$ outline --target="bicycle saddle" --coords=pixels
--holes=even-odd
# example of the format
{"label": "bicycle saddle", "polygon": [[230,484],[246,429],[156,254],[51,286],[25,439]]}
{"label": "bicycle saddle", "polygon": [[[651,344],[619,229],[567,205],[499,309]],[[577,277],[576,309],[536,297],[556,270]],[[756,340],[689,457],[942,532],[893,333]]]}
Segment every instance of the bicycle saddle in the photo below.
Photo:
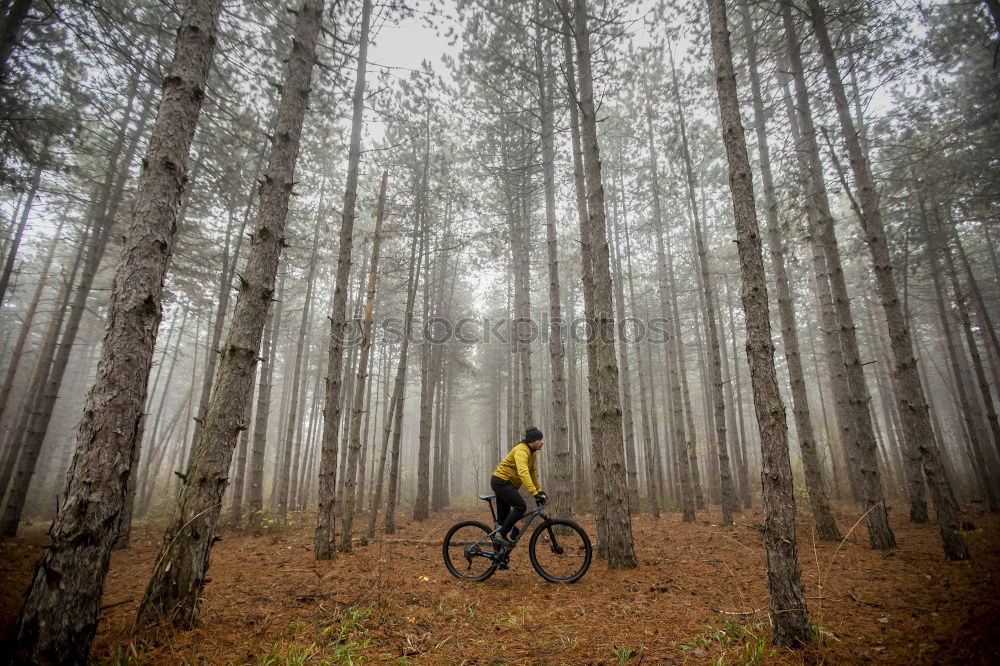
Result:
{"label": "bicycle saddle", "polygon": [[478,495],[479,499],[487,501],[491,500],[495,498],[495,495]]}

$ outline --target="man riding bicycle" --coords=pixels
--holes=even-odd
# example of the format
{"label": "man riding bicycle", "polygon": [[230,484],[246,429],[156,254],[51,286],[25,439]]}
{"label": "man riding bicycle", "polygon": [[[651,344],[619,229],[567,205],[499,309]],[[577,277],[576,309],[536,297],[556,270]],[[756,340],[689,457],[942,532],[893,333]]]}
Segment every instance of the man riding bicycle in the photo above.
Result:
{"label": "man riding bicycle", "polygon": [[547,495],[541,490],[536,469],[536,455],[544,444],[543,433],[535,427],[527,427],[524,437],[501,461],[491,477],[491,487],[497,498],[497,520],[502,524],[496,542],[508,550],[514,546],[508,535],[515,523],[524,516],[527,506],[517,490],[523,485],[540,506],[547,502]]}

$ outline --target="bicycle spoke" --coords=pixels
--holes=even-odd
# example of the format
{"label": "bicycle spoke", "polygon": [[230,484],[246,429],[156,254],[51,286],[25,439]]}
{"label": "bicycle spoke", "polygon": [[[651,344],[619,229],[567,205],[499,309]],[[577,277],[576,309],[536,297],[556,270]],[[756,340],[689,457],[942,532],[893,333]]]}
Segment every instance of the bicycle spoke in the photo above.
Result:
{"label": "bicycle spoke", "polygon": [[530,554],[533,566],[542,577],[552,582],[574,582],[584,574],[589,566],[591,558],[591,545],[584,531],[572,522],[556,519],[543,524],[534,534],[530,546]]}
{"label": "bicycle spoke", "polygon": [[446,566],[453,575],[460,579],[481,581],[491,576],[497,566],[493,544],[486,526],[473,520],[454,525],[448,533],[443,544],[443,554]]}

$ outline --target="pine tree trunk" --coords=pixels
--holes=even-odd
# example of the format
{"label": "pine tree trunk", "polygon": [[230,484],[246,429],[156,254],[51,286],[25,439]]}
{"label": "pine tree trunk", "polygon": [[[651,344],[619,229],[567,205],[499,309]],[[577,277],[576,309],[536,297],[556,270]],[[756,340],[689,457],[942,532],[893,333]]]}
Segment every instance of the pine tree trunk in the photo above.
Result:
{"label": "pine tree trunk", "polygon": [[[35,472],[38,459],[59,393],[83,316],[87,310],[87,301],[110,235],[115,208],[109,203],[107,214],[103,214],[94,222],[95,232],[83,263],[80,281],[74,296],[59,343],[35,400],[31,404],[30,415],[24,422],[25,428],[15,433],[12,445],[20,454],[0,523],[0,536],[6,538],[15,536],[19,524],[30,484]],[[122,182],[122,189],[115,194],[114,203],[119,203],[124,186]]]}
{"label": "pine tree trunk", "polygon": [[[296,437],[302,419],[299,414],[300,397],[302,397],[302,374],[307,345],[306,337],[309,329],[313,285],[317,263],[319,238],[322,216],[318,214],[314,226],[312,246],[305,283],[304,304],[296,344],[296,350],[292,368],[291,393],[291,402],[286,414],[286,423],[282,461],[277,470],[277,513],[280,519],[285,520],[290,503],[294,505],[294,491],[289,491],[293,474],[297,483],[296,467],[299,451],[300,437]],[[296,457],[293,462],[293,451]]]}
{"label": "pine tree trunk", "polygon": [[[378,472],[373,481],[374,486],[372,491],[367,534],[368,539],[374,538],[378,513],[383,497],[383,482],[388,454],[390,438],[393,433],[398,411],[400,419],[404,408],[405,392],[405,382],[412,315],[416,292],[416,267],[422,259],[418,254],[418,246],[422,249],[419,229],[415,226],[411,243],[407,283],[407,301],[400,341],[399,358],[391,396],[383,427],[381,452],[378,464]],[[390,473],[390,490],[388,494],[394,499],[394,490],[398,477],[399,451],[397,438],[397,444],[392,452],[390,468],[395,471]],[[386,532],[389,533],[389,507],[387,506],[384,523]],[[400,434],[397,428],[395,434]]]}
{"label": "pine tree trunk", "polygon": [[385,202],[388,178],[388,171],[383,171],[381,180],[370,264],[367,281],[365,304],[361,324],[360,357],[351,417],[348,454],[342,503],[343,507],[340,551],[351,552],[352,526],[355,507],[357,481],[361,444],[361,422],[364,409],[365,390],[368,382],[369,362],[372,334],[372,319],[374,308],[382,227],[385,211]]}
{"label": "pine tree trunk", "polygon": [[68,310],[69,301],[72,291],[72,285],[87,248],[88,230],[81,239],[68,279],[64,281],[54,302],[58,304],[53,313],[46,327],[46,332],[42,340],[27,391],[20,405],[18,419],[10,436],[0,475],[0,501],[8,494],[10,482],[26,440],[25,434],[36,403],[39,401],[55,355],[60,331]]}
{"label": "pine tree trunk", "polygon": [[[973,331],[972,321],[967,302],[966,291],[956,288],[956,309],[959,313],[966,331],[966,342],[971,354],[976,378],[980,391],[981,398],[986,410],[987,419],[993,438],[995,454],[1000,458],[1000,424],[982,359]],[[983,301],[954,224],[950,224],[950,237],[955,243],[957,252],[963,263],[968,281],[967,290],[976,296],[972,299],[981,323],[980,330],[992,335],[992,342],[996,342],[995,332]],[[957,272],[947,239],[942,242],[946,268],[949,272],[953,286],[960,284]],[[986,339],[983,344],[989,355],[991,339]]]}
{"label": "pine tree trunk", "polygon": [[[114,545],[114,550],[127,549],[130,543],[132,521],[135,509],[135,501],[138,490],[140,478],[144,478],[153,457],[153,450],[146,452],[137,445],[133,456],[132,467],[133,471],[129,478],[125,502],[119,522],[118,535]],[[163,410],[163,406],[176,363],[176,353],[172,360],[167,374],[165,386],[160,387],[160,380],[167,351],[176,327],[176,320],[172,320],[164,345],[164,350],[161,356],[153,382],[148,394],[148,403],[152,401],[159,388],[160,396],[159,407],[153,422],[152,436],[148,438],[151,444],[155,441],[155,435]],[[143,418],[141,433],[142,439],[146,439],[146,423],[149,417],[149,404]],[[146,469],[141,476],[139,470],[139,463],[143,452],[147,460]],[[186,305],[181,327],[176,336],[179,342],[187,312]],[[175,353],[177,345],[175,341]]]}
{"label": "pine tree trunk", "polygon": [[346,315],[352,248],[365,87],[369,30],[371,14],[371,0],[364,0],[363,6],[357,70],[353,99],[353,120],[343,212],[339,237],[339,253],[331,321],[331,331],[328,356],[327,374],[319,480],[319,503],[317,525],[314,540],[314,552],[317,560],[328,560],[335,557],[335,512],[339,430],[342,407],[341,393],[344,346],[347,322]]}
{"label": "pine tree trunk", "polygon": [[[968,560],[969,554],[962,538],[957,532],[959,526],[957,517],[950,509],[948,482],[941,469],[931,426],[927,404],[922,388],[909,332],[898,295],[870,165],[864,154],[859,136],[853,122],[832,45],[826,29],[825,13],[818,0],[808,0],[813,24],[829,80],[842,130],[847,146],[861,210],[860,219],[872,257],[876,282],[887,322],[894,365],[897,404],[903,427],[906,456],[915,461],[919,458],[922,462],[937,514],[940,532],[946,556],[952,560]],[[923,486],[919,479],[910,478],[911,517],[921,519],[926,513]],[[988,389],[985,398],[990,400]]]}
{"label": "pine tree trunk", "polygon": [[[87,301],[124,195],[131,164],[151,111],[151,105],[145,105],[138,121],[138,129],[131,133],[127,131],[131,117],[138,81],[138,73],[133,77],[129,92],[129,100],[123,113],[120,135],[111,152],[109,167],[93,208],[92,238],[82,265],[83,271],[58,348],[53,348],[54,355],[42,354],[35,375],[39,387],[28,394],[32,397],[30,408],[19,422],[12,440],[13,449],[22,452],[11,492],[0,523],[0,536],[13,536],[16,531],[28,490],[53,412],[81,322],[86,311]],[[60,318],[67,314],[64,303]],[[130,139],[126,148],[126,137],[130,135]],[[73,270],[74,277],[76,272],[76,263]]]}
{"label": "pine tree trunk", "polygon": [[202,384],[197,415],[195,422],[191,445],[199,438],[205,415],[207,411],[217,364],[219,347],[229,306],[232,276],[230,267],[231,263],[235,268],[235,257],[230,257],[235,221],[230,210],[218,287],[211,339],[204,369],[202,371]]}
{"label": "pine tree trunk", "polygon": [[726,301],[733,359],[733,379],[735,394],[732,399],[736,412],[737,425],[739,432],[740,469],[738,471],[742,501],[745,508],[752,508],[752,491],[750,486],[749,475],[750,462],[747,444],[747,430],[745,418],[740,367],[736,333],[734,312],[729,285],[727,282],[726,287]]}
{"label": "pine tree trunk", "polygon": [[[660,481],[657,438],[655,432],[656,426],[652,419],[643,358],[642,340],[641,336],[636,335],[633,343],[639,380],[640,398],[640,413],[642,433],[643,449],[645,460],[644,471],[651,511],[655,518],[659,518],[663,493]],[[626,259],[630,301],[633,305],[633,316],[638,316],[636,309],[637,301],[634,287],[632,261],[632,251],[628,221],[623,219]]]}
{"label": "pine tree trunk", "polygon": [[43,171],[42,164],[48,159],[47,140],[39,157],[40,163],[36,168],[20,211],[20,218],[7,252],[7,257],[0,279],[0,306],[6,301],[7,292],[20,244],[40,182]]}
{"label": "pine tree trunk", "polygon": [[[418,460],[416,473],[417,489],[414,505],[413,520],[418,521],[426,520],[430,515],[431,483],[431,444],[433,408],[435,389],[438,345],[432,345],[429,339],[425,336],[421,343],[421,363],[418,438]],[[424,264],[423,320],[425,335],[427,331],[427,322],[437,315],[436,303],[438,299],[431,296],[438,288],[429,264],[429,255],[425,255]]]}
{"label": "pine tree trunk", "polygon": [[242,520],[244,492],[248,456],[249,426],[252,421],[253,389],[256,385],[256,365],[254,375],[251,379],[251,389],[244,410],[243,422],[249,425],[240,432],[238,441],[235,477],[232,486],[232,498],[229,521],[230,527],[237,527]]}
{"label": "pine tree trunk", "polygon": [[375,370],[375,376],[368,384],[366,391],[363,428],[361,436],[361,447],[358,471],[355,505],[360,508],[364,505],[368,464],[368,454],[370,447],[370,434],[373,426],[372,421],[374,416],[376,422],[373,427],[377,427],[377,421],[379,413],[380,400],[385,391],[385,385],[383,381],[386,349],[383,345],[380,351],[378,365],[372,355],[369,367]]}
{"label": "pine tree trunk", "polygon": [[587,25],[587,0],[575,0],[574,31],[577,53],[577,72],[580,92],[579,107],[584,163],[588,200],[588,246],[582,262],[591,264],[593,286],[589,317],[594,326],[593,339],[587,345],[593,348],[595,364],[591,366],[589,376],[595,402],[591,404],[591,424],[593,459],[595,479],[601,479],[596,500],[598,521],[604,522],[604,543],[598,536],[598,555],[604,555],[611,569],[634,568],[637,564],[634,549],[627,494],[628,490],[621,437],[622,430],[615,342],[616,335],[611,293],[612,289],[609,263],[603,188],[591,67],[590,35]]}
{"label": "pine tree trunk", "polygon": [[279,282],[274,305],[268,310],[263,337],[261,366],[259,370],[260,382],[252,437],[249,488],[247,494],[247,511],[249,515],[249,526],[255,528],[259,525],[263,512],[263,498],[264,470],[271,397],[273,386],[274,370],[277,354],[277,342],[280,337],[282,309],[287,271],[284,271]]}
{"label": "pine tree trunk", "polygon": [[671,55],[671,67],[675,103],[681,138],[681,150],[685,168],[689,210],[693,224],[703,293],[708,340],[712,388],[711,393],[711,413],[714,418],[715,435],[714,440],[719,467],[718,476],[721,486],[722,523],[728,525],[733,523],[733,514],[740,511],[733,482],[729,461],[724,399],[722,383],[720,344],[714,304],[714,296],[708,263],[707,251],[695,193],[695,178],[687,139],[685,115],[682,108],[676,73]]}
{"label": "pine tree trunk", "polygon": [[[629,515],[637,515],[639,511],[638,476],[635,441],[635,430],[632,406],[632,389],[628,353],[627,336],[622,335],[625,339],[619,344],[619,361],[621,372],[621,389],[620,398],[623,405],[623,424],[626,467],[629,495]],[[612,275],[615,300],[615,312],[621,327],[625,325],[626,318],[619,231],[619,226],[626,223],[624,201],[620,209],[616,197],[614,206],[613,229],[608,239],[613,238],[612,265]],[[624,198],[624,182],[619,189]],[[619,158],[619,166],[623,162]],[[623,180],[620,170],[619,177]]]}
{"label": "pine tree trunk", "polygon": [[[732,453],[735,459],[733,463],[737,470],[733,475],[734,494],[738,508],[743,508],[742,500],[745,491],[743,481],[746,475],[741,475],[738,470],[745,469],[745,463],[742,451],[740,447],[740,438],[739,427],[736,421],[736,408],[731,367],[729,363],[729,345],[717,292],[715,298],[715,308],[719,321],[720,347],[722,387],[724,393],[726,426],[730,439]],[[727,281],[723,278],[723,288],[728,291]]]}
{"label": "pine tree trunk", "polygon": [[654,229],[657,257],[657,266],[661,311],[665,324],[668,385],[669,389],[668,404],[671,411],[671,423],[673,430],[674,451],[680,474],[682,514],[684,522],[696,520],[696,495],[691,464],[693,445],[686,432],[682,406],[678,359],[680,351],[678,347],[679,339],[674,333],[675,329],[674,311],[669,299],[674,292],[668,283],[668,273],[663,239],[664,223],[659,192],[659,179],[652,123],[652,110],[647,106],[647,133],[651,171],[651,186],[653,203]]}
{"label": "pine tree trunk", "polygon": [[[854,324],[831,214],[823,180],[822,168],[806,89],[799,44],[794,29],[790,6],[783,3],[782,13],[786,35],[788,54],[792,63],[792,71],[796,89],[797,107],[803,121],[801,137],[804,141],[809,167],[809,210],[814,241],[821,247],[826,266],[823,272],[829,281],[843,363],[846,373],[848,404],[849,411],[841,421],[841,429],[847,423],[854,422],[853,448],[856,456],[870,544],[873,549],[887,549],[895,546],[895,538],[889,525],[876,456],[876,444],[869,408],[870,397],[863,377]],[[817,273],[817,282],[823,278]]]}
{"label": "pine tree trunk", "polygon": [[[978,345],[975,339],[970,315],[966,306],[966,297],[959,280],[947,239],[942,239],[939,244],[944,261],[945,269],[951,283],[955,299],[955,307],[972,363],[972,368],[980,393],[980,397],[986,413],[986,419],[993,437],[994,449],[992,453],[996,456],[1000,451],[1000,426],[996,409],[994,405],[985,373]],[[943,237],[946,232],[943,224],[938,219],[938,233]]]}
{"label": "pine tree trunk", "polygon": [[[530,341],[532,336],[532,328],[530,298],[530,219],[521,214],[514,202],[511,219],[511,249],[514,273],[514,294],[515,316],[514,322],[515,342],[521,392],[520,397],[520,411],[518,415],[518,431],[522,431],[535,424],[532,394],[533,385]],[[523,189],[516,194],[515,202],[527,198],[527,194]]]}
{"label": "pine tree trunk", "polygon": [[953,235],[958,256],[962,264],[967,280],[968,289],[973,298],[973,302],[980,322],[980,329],[985,331],[988,337],[984,342],[988,355],[991,360],[994,390],[1000,391],[1000,343],[994,323],[983,297],[982,292],[976,279],[966,252],[956,231]]}
{"label": "pine tree trunk", "polygon": [[[159,388],[160,398],[157,406],[152,428],[148,430],[148,443],[145,447],[145,463],[140,471],[136,471],[137,482],[141,482],[142,488],[138,494],[139,504],[136,508],[140,514],[146,513],[150,493],[155,480],[150,476],[154,460],[162,462],[167,442],[161,437],[160,422],[164,414],[166,399],[170,392],[171,384],[179,355],[179,349],[190,307],[185,304],[179,326],[174,326],[176,315],[172,322],[157,372],[157,376],[150,394],[150,401]],[[171,339],[175,328],[177,332],[166,377],[163,386],[159,386],[159,376],[165,363]]]}
{"label": "pine tree trunk", "polygon": [[[818,233],[812,231],[819,208],[817,204],[807,208],[811,227],[807,237],[810,242],[818,316],[835,410],[840,436],[839,442],[847,459],[847,474],[854,500],[861,501],[861,486],[858,456],[856,425],[849,406],[849,389],[846,378],[846,370],[843,360],[827,269],[826,257]],[[814,140],[809,148],[798,127],[797,111],[783,80],[784,97],[786,102],[786,112],[796,150],[802,188],[806,193],[811,191],[810,161],[816,154],[809,149],[816,144]],[[824,191],[820,185],[817,190],[816,198],[820,200]],[[827,441],[832,445],[833,440],[827,432]],[[797,99],[807,99],[804,93]],[[815,362],[816,356],[814,348],[813,355]]]}
{"label": "pine tree trunk", "polygon": [[[569,16],[569,2],[563,15],[563,41],[565,69],[573,161],[574,201],[576,205],[577,219],[581,235],[582,287],[585,304],[593,298],[592,291],[593,283],[589,258],[588,221],[588,204],[583,162],[577,87],[574,60],[574,51],[571,20]],[[569,365],[568,391],[572,398],[570,402],[571,420],[575,434],[574,439],[577,449],[573,457],[575,462],[574,479],[575,494],[572,506],[579,508],[582,500],[590,497],[583,471],[583,434],[579,419],[578,405],[582,403],[576,389],[576,356],[574,352]],[[593,348],[587,344],[586,351],[589,366],[594,367]],[[604,526],[600,521],[597,526],[599,542]],[[569,302],[574,303],[575,294],[571,293]]]}
{"label": "pine tree trunk", "polygon": [[[665,277],[670,300],[672,331],[672,337],[675,341],[675,363],[677,367],[679,382],[679,391],[671,391],[681,409],[687,433],[687,443],[685,456],[688,461],[687,465],[690,474],[696,508],[700,510],[705,508],[706,504],[699,463],[697,432],[695,425],[686,365],[685,346],[681,324],[677,283],[674,270],[672,251],[669,242],[665,247]],[[704,363],[699,363],[699,369],[704,369]],[[708,410],[709,418],[712,413]]]}
{"label": "pine tree trunk", "polygon": [[13,0],[0,21],[0,83],[6,85],[10,76],[9,61],[17,44],[21,28],[33,4],[33,0]]}
{"label": "pine tree trunk", "polygon": [[431,505],[432,511],[440,511],[445,505],[443,491],[444,491],[447,465],[445,454],[444,426],[447,414],[447,410],[445,402],[446,388],[451,379],[451,373],[447,364],[443,364],[440,379],[435,388],[435,411],[433,420],[434,444]]}
{"label": "pine tree trunk", "polygon": [[284,230],[303,124],[322,23],[324,0],[305,0],[299,9],[281,99],[278,108],[270,157],[261,188],[258,215],[251,238],[252,243],[227,339],[220,352],[219,370],[199,438],[194,446],[176,508],[166,530],[154,570],[138,611],[137,622],[143,624],[162,622],[190,628],[197,620],[211,549],[217,539],[216,531],[232,455],[240,431],[249,426],[244,421],[245,407],[251,394],[264,324],[270,307],[281,250],[284,245]]}
{"label": "pine tree trunk", "polygon": [[[19,363],[45,286],[48,281],[50,271],[56,248],[60,246],[62,230],[66,220],[61,218],[49,246],[49,250],[43,263],[36,287],[28,307],[22,318],[21,327],[16,341],[9,355],[8,366],[5,373],[3,385],[0,389],[0,424],[2,422],[19,367]],[[5,484],[0,484],[0,492],[4,490]]]}
{"label": "pine tree trunk", "polygon": [[400,356],[393,392],[398,394],[397,406],[392,425],[392,442],[390,456],[390,468],[387,485],[387,498],[384,522],[386,535],[395,533],[395,510],[398,503],[398,489],[399,485],[402,429],[405,401],[405,390],[409,341],[412,328],[413,314],[420,272],[419,268],[427,251],[427,237],[421,221],[418,217],[414,227],[415,241],[419,237],[419,248],[415,262],[411,260],[406,309],[404,317]]}
{"label": "pine tree trunk", "polygon": [[164,83],[163,96],[144,162],[130,224],[111,296],[107,328],[97,376],[77,432],[76,452],[61,506],[50,532],[51,544],[37,565],[18,623],[13,661],[26,663],[86,663],[94,633],[117,520],[123,504],[137,432],[141,419],[160,312],[160,295],[174,229],[177,206],[185,184],[185,162],[198,118],[215,42],[215,25],[221,3],[216,0],[189,0],[183,12],[174,59]]}
{"label": "pine tree trunk", "polygon": [[841,536],[831,511],[824,482],[812,423],[799,347],[797,324],[785,262],[784,250],[778,218],[778,207],[773,180],[760,79],[757,68],[756,41],[749,10],[744,9],[744,31],[747,36],[748,64],[754,112],[754,122],[759,155],[770,253],[776,288],[783,347],[791,386],[793,413],[802,458],[807,490],[818,536],[824,540],[840,540]]}
{"label": "pine tree trunk", "polygon": [[708,0],[712,45],[722,122],[722,132],[729,164],[729,180],[733,201],[737,233],[737,244],[743,283],[742,296],[747,328],[747,353],[761,440],[763,464],[762,476],[765,519],[764,542],[772,623],[775,644],[790,647],[802,647],[811,642],[812,635],[797,556],[795,528],[795,502],[787,438],[787,427],[775,369],[761,240],[756,214],[751,172],[740,114],[724,0]]}
{"label": "pine tree trunk", "polygon": [[552,59],[550,49],[543,50],[542,26],[537,25],[535,39],[535,63],[541,113],[543,186],[544,190],[549,307],[549,347],[552,400],[552,427],[547,437],[553,460],[550,466],[553,483],[552,514],[569,518],[571,514],[571,494],[572,464],[568,440],[567,391],[565,373],[564,325],[562,315],[557,236],[556,232],[555,135],[551,89],[548,69]]}

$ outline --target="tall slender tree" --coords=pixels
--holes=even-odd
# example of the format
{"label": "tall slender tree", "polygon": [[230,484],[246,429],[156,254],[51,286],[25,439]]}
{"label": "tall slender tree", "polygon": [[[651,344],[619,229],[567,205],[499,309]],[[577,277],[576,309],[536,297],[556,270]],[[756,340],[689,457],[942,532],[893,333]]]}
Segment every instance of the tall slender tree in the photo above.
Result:
{"label": "tall slender tree", "polygon": [[726,12],[725,0],[707,0],[723,136],[729,165],[729,182],[732,195],[737,233],[737,244],[743,281],[742,295],[747,329],[747,353],[762,446],[763,468],[762,472],[765,519],[764,540],[772,623],[776,644],[799,648],[810,642],[811,634],[798,561],[795,531],[795,504],[788,448],[785,412],[776,377],[762,249],[751,175],[739,105]]}
{"label": "tall slender tree", "polygon": [[319,477],[319,507],[314,542],[314,552],[317,559],[324,560],[335,558],[335,514],[339,432],[342,409],[342,384],[344,337],[346,333],[346,312],[351,262],[363,115],[369,32],[371,16],[371,0],[363,0],[357,71],[353,96],[353,114],[343,212],[339,237],[339,252],[331,320],[331,330],[328,354],[326,388],[323,412],[324,418]]}
{"label": "tall slender tree", "polygon": [[186,628],[197,622],[200,600],[216,531],[232,455],[240,431],[245,428],[245,407],[252,390],[262,333],[273,295],[280,254],[285,243],[284,232],[306,107],[310,91],[325,2],[321,0],[304,0],[298,11],[282,96],[277,112],[271,152],[260,193],[260,205],[251,240],[252,244],[227,338],[222,349],[218,374],[199,438],[193,448],[176,509],[166,529],[155,567],[137,614],[140,624],[163,622]]}
{"label": "tall slender tree", "polygon": [[840,540],[841,536],[830,508],[822,475],[806,390],[805,375],[800,357],[797,325],[785,260],[785,255],[778,218],[778,206],[771,168],[770,150],[765,122],[765,112],[757,61],[757,43],[749,8],[743,8],[743,24],[747,42],[748,66],[754,114],[754,122],[760,166],[769,246],[777,296],[782,340],[792,393],[793,412],[811,508],[819,537],[825,540]]}
{"label": "tall slender tree", "polygon": [[[837,61],[826,25],[824,6],[817,0],[808,0],[813,27],[817,37],[849,156],[860,206],[860,220],[872,258],[877,285],[887,324],[894,363],[894,374],[898,412],[902,421],[906,455],[912,459],[920,458],[935,508],[945,556],[952,560],[968,559],[969,553],[960,534],[958,519],[949,500],[950,492],[949,482],[941,467],[931,425],[927,402],[923,392],[910,335],[897,289],[870,163],[862,146],[859,132],[852,117]],[[922,522],[926,516],[921,478],[910,478],[911,519]]]}
{"label": "tall slender tree", "polygon": [[361,345],[357,379],[351,417],[349,447],[343,494],[342,509],[343,509],[340,551],[348,552],[352,550],[352,524],[355,510],[357,478],[362,443],[361,438],[361,422],[364,409],[364,397],[368,382],[369,358],[372,342],[372,319],[375,303],[379,256],[382,238],[382,229],[385,212],[388,170],[382,172],[376,216],[376,222],[373,237],[371,258],[367,280],[364,310],[361,323]]}
{"label": "tall slender tree", "polygon": [[603,538],[598,538],[598,554],[605,558],[611,568],[632,568],[637,566],[628,507],[626,471],[624,462],[615,342],[616,337],[603,187],[594,96],[587,0],[574,0],[573,29],[580,97],[578,101],[587,192],[588,216],[586,234],[589,243],[580,261],[589,265],[593,284],[588,316],[592,329],[588,346],[592,348],[594,364],[590,366],[588,379],[592,386],[591,427],[595,480],[600,479],[595,509],[598,521],[603,524]]}
{"label": "tall slender tree", "polygon": [[200,112],[215,46],[216,24],[221,4],[219,0],[188,0],[183,11],[172,64],[165,81],[159,111],[146,152],[131,219],[109,306],[108,323],[96,378],[77,432],[76,449],[62,504],[49,534],[51,542],[37,565],[17,624],[14,660],[25,663],[86,663],[96,627],[103,585],[125,495],[145,399],[157,329],[161,315],[160,301],[163,281],[175,229],[177,207],[186,182],[185,164]]}

